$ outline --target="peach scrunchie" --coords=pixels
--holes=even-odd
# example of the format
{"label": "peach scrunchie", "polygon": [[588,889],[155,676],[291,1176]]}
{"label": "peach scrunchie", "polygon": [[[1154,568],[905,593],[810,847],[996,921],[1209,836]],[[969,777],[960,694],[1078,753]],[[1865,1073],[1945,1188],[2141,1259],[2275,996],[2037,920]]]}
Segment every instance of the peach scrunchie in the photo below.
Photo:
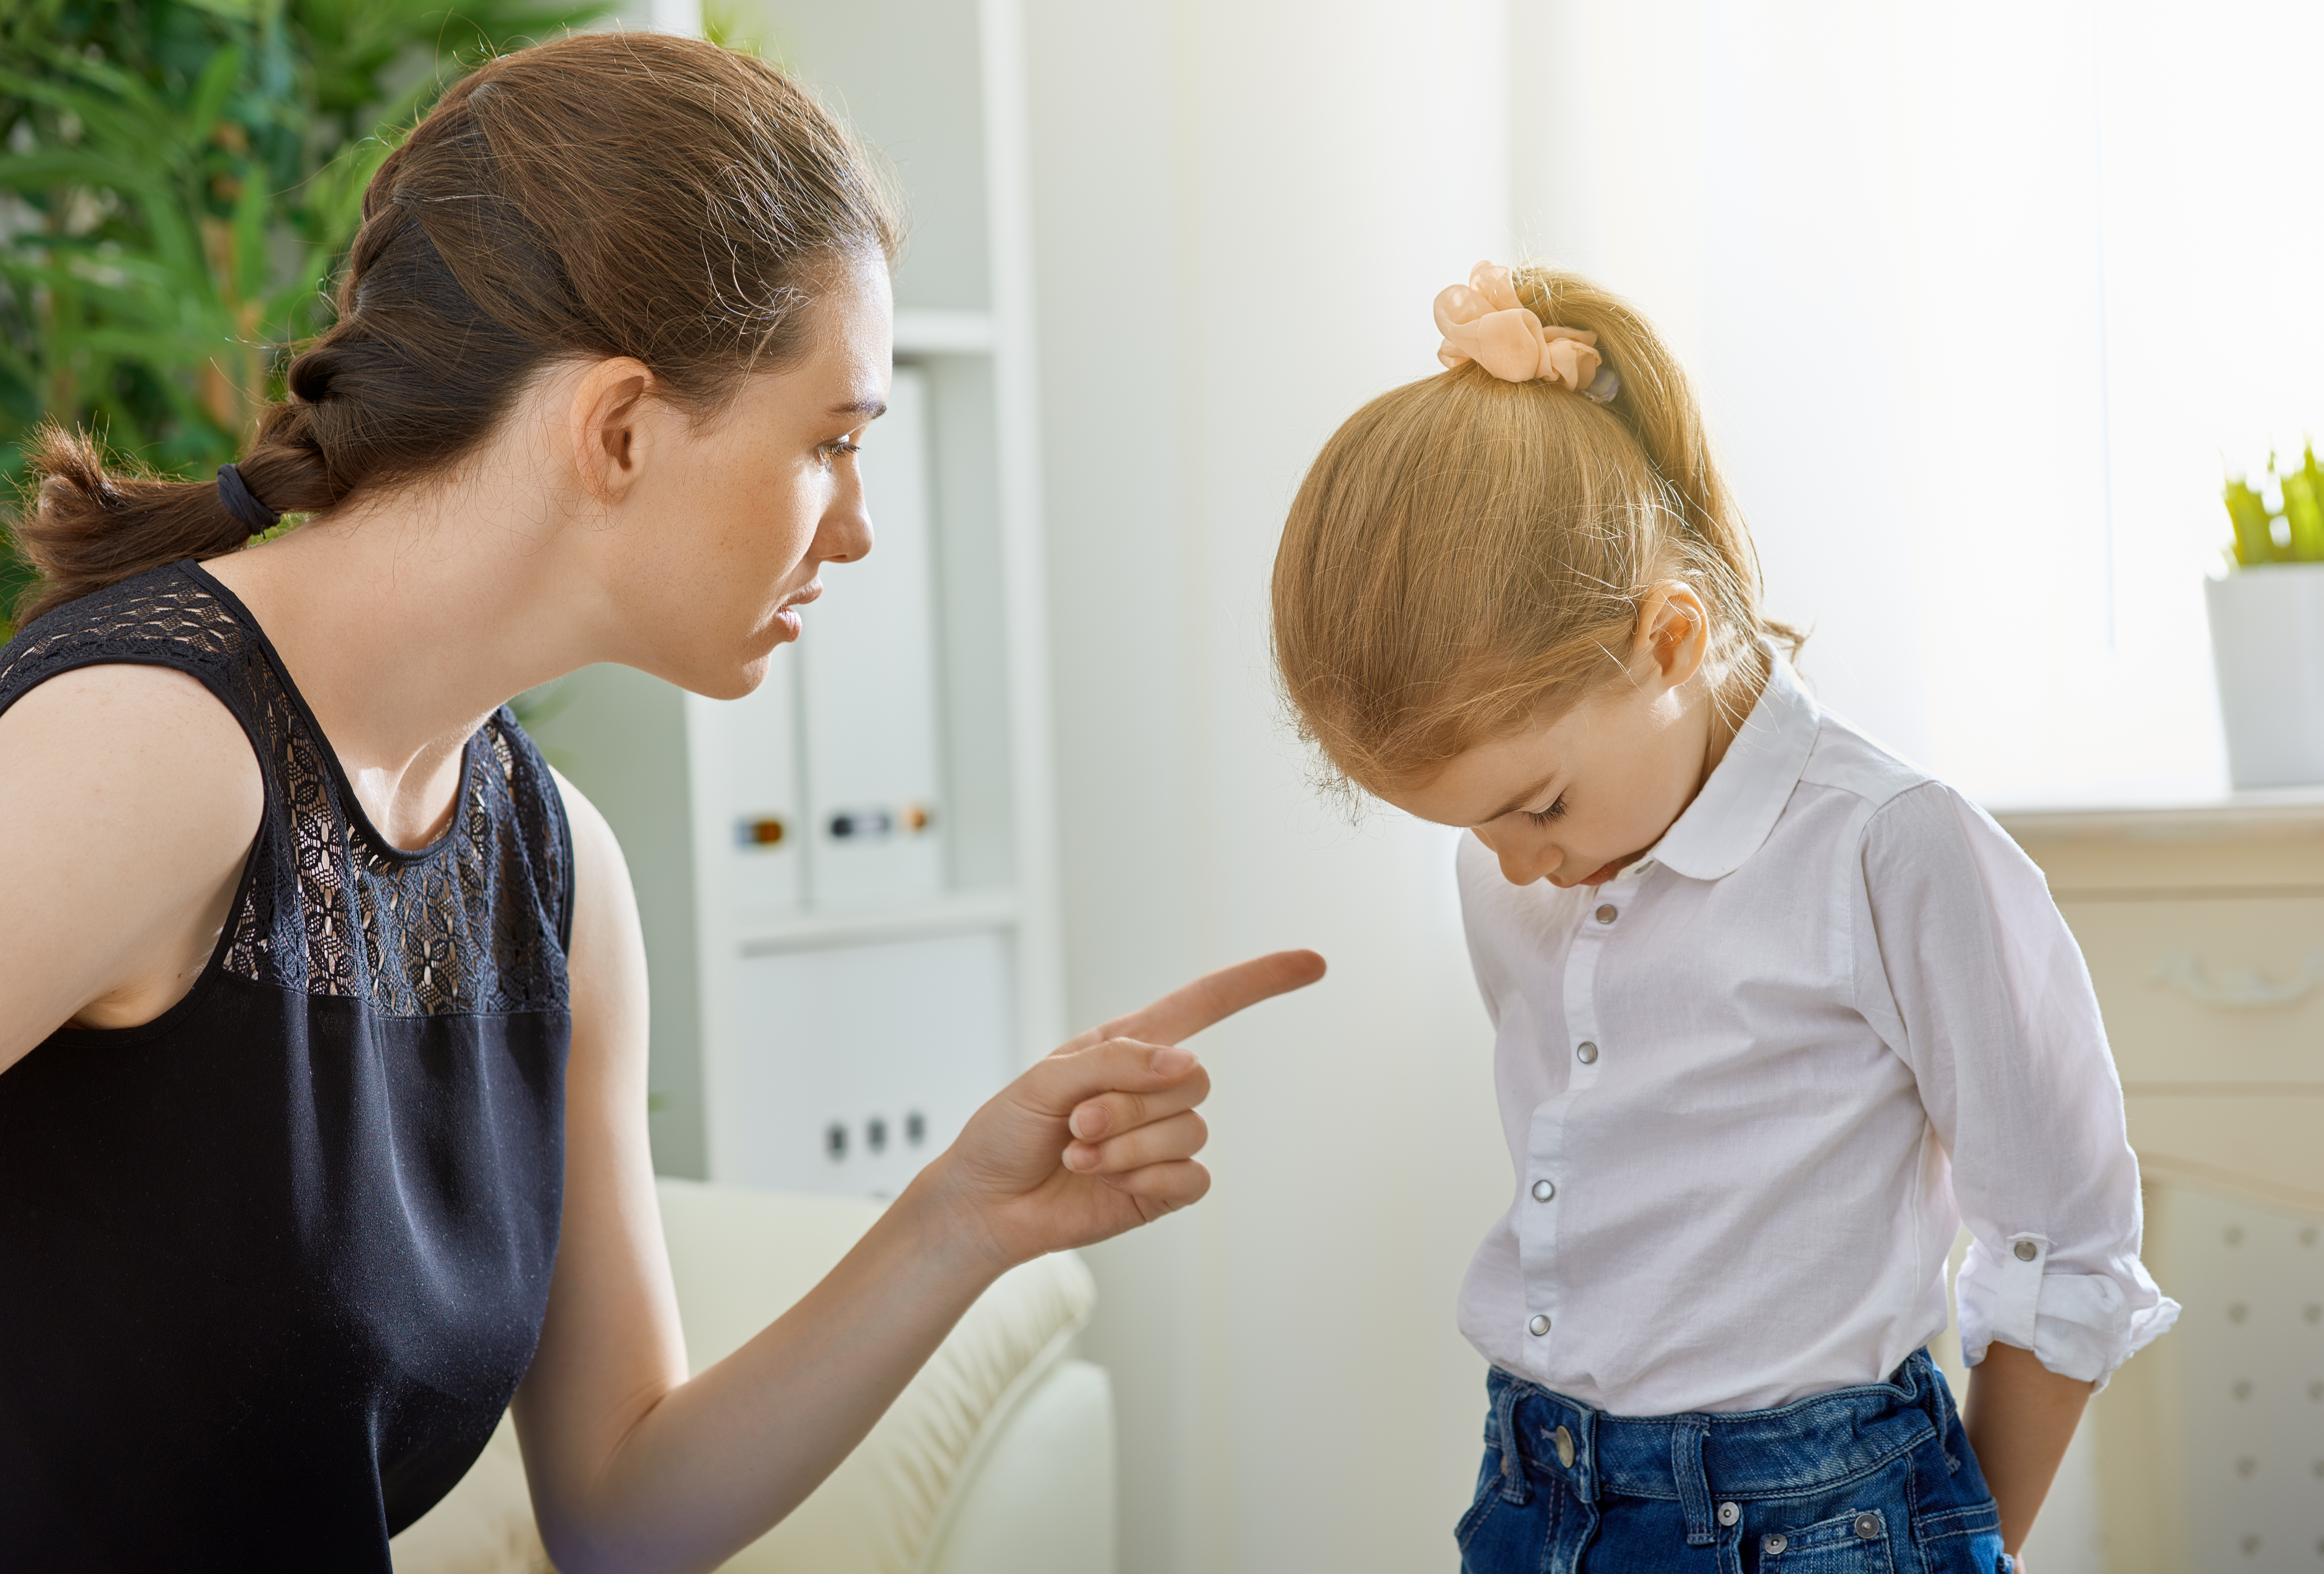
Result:
{"label": "peach scrunchie", "polygon": [[1467,285],[1452,285],[1435,297],[1434,320],[1444,339],[1437,357],[1448,370],[1472,360],[1496,377],[1517,383],[1539,379],[1566,387],[1603,404],[1618,391],[1618,380],[1610,368],[1603,368],[1594,332],[1545,325],[1518,300],[1508,268],[1482,261],[1473,268]]}

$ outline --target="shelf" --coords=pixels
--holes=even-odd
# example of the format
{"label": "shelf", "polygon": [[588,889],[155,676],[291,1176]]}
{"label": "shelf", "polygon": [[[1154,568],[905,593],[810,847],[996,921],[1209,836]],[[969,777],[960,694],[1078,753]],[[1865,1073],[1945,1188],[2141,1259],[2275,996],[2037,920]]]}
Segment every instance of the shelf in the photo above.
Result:
{"label": "shelf", "polygon": [[987,354],[994,347],[996,336],[993,320],[988,313],[973,311],[904,308],[894,313],[894,352],[898,356]]}
{"label": "shelf", "polygon": [[997,889],[955,893],[908,907],[846,913],[798,912],[745,918],[737,928],[740,953],[746,957],[797,951],[932,937],[993,928],[1013,927],[1019,921],[1019,906],[1013,890]]}
{"label": "shelf", "polygon": [[1988,812],[2023,845],[2089,841],[2192,842],[2273,835],[2311,836],[2324,830],[2324,787],[2302,787],[2233,792],[2205,799],[2024,806],[1987,805]]}

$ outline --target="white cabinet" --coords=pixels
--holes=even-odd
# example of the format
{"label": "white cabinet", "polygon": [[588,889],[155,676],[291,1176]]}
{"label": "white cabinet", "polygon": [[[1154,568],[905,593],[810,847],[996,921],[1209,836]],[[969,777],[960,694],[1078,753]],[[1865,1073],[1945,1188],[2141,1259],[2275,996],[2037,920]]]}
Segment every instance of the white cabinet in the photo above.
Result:
{"label": "white cabinet", "polygon": [[2108,1574],[2172,1574],[2181,1569],[2302,1570],[2324,1566],[2324,1149],[2317,1127],[2324,1108],[2324,793],[2282,790],[2178,808],[2001,813],[2001,821],[2042,867],[2089,963],[2125,1089],[2127,1125],[2145,1186],[2145,1260],[2163,1289],[2183,1304],[2180,1323],[2117,1373],[2085,1420],[2098,1455],[2096,1535]]}
{"label": "white cabinet", "polygon": [[897,369],[889,413],[870,429],[860,460],[876,540],[867,559],[825,568],[825,597],[805,610],[803,640],[778,649],[761,689],[741,701],[708,701],[622,668],[592,667],[531,698],[530,727],[552,759],[602,807],[622,839],[639,892],[653,990],[651,1130],[661,1173],[797,1190],[892,1194],[991,1091],[1063,1036],[1038,495],[1019,25],[1014,0],[739,0],[725,24],[800,73],[893,165],[912,219],[897,281]]}

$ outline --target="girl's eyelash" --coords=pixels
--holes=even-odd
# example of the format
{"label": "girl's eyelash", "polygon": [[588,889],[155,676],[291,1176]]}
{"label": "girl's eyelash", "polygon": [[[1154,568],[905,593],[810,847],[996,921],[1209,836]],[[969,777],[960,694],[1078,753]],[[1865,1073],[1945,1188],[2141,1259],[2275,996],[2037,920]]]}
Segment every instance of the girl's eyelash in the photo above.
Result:
{"label": "girl's eyelash", "polygon": [[1565,810],[1564,796],[1561,795],[1547,809],[1541,811],[1525,811],[1527,817],[1537,824],[1544,824],[1562,816]]}
{"label": "girl's eyelash", "polygon": [[826,452],[838,456],[854,455],[861,452],[861,445],[852,441],[842,439],[825,445]]}

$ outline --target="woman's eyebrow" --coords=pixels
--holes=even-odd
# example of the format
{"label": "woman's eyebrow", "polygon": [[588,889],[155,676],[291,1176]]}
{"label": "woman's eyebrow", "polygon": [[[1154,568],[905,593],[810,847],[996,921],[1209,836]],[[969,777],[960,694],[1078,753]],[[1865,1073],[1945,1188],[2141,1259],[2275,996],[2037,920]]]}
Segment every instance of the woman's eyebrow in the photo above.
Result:
{"label": "woman's eyebrow", "polygon": [[849,416],[860,416],[866,419],[875,419],[885,413],[888,408],[884,400],[874,395],[868,395],[850,402],[844,402],[833,406],[828,412],[832,417]]}

